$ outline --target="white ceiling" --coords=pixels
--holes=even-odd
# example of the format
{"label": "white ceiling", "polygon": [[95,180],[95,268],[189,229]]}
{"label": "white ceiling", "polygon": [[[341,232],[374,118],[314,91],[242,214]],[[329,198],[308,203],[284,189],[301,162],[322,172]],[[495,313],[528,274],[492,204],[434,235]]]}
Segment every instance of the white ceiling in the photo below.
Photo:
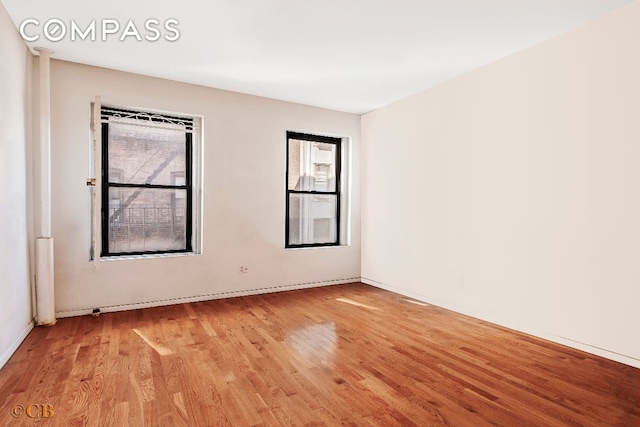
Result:
{"label": "white ceiling", "polygon": [[122,31],[105,42],[100,39],[101,31],[96,41],[71,41],[69,36],[58,42],[50,42],[43,37],[28,45],[45,47],[55,51],[54,58],[110,68],[355,113],[367,112],[450,79],[587,22],[632,0],[200,0],[115,0],[103,1],[71,0],[1,0],[17,27],[26,18],[37,18],[41,23],[41,27],[29,26],[28,34],[40,34],[44,23],[51,18],[61,19],[69,28],[73,19],[83,30],[92,20],[117,19],[123,28],[131,18],[142,36],[148,34],[143,23],[150,18],[179,20],[180,40],[137,41],[133,36],[119,42]]}

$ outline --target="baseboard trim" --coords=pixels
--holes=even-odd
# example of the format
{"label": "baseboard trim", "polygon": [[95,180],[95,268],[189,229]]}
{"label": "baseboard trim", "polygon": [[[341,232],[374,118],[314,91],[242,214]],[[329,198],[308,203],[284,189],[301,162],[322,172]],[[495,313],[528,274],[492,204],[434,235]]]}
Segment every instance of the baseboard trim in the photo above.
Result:
{"label": "baseboard trim", "polygon": [[336,285],[356,282],[360,282],[360,277],[352,278],[287,285],[258,288],[248,290],[236,291],[229,291],[195,296],[174,298],[137,303],[93,307],[74,310],[56,312],[56,318],[62,318],[79,316],[91,314],[94,308],[99,308],[101,313],[113,312],[155,307],[185,303],[206,301],[226,298],[255,295],[309,288]]}
{"label": "baseboard trim", "polygon": [[634,367],[640,369],[640,359],[588,344],[564,337],[522,326],[504,322],[478,315],[462,307],[439,300],[435,300],[423,295],[408,291],[368,278],[362,277],[361,281],[366,284],[405,296],[458,313],[491,323],[549,341],[588,353]]}
{"label": "baseboard trim", "polygon": [[34,323],[32,320],[26,327],[18,336],[5,352],[0,356],[0,369],[5,365],[21,344],[34,327]]}

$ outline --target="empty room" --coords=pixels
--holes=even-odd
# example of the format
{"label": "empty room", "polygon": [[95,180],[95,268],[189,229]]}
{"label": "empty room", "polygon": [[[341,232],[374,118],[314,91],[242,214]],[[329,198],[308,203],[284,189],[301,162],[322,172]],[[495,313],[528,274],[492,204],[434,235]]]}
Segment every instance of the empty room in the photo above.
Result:
{"label": "empty room", "polygon": [[0,0],[0,426],[640,426],[640,0],[352,1],[297,1],[293,0],[110,2]]}

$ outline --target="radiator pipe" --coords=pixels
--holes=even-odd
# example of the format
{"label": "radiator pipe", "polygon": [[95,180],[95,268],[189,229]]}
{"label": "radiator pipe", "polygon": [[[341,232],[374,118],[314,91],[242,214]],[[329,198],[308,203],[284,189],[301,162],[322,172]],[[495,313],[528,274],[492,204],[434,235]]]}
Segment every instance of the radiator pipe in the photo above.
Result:
{"label": "radiator pipe", "polygon": [[36,48],[35,51],[39,53],[39,77],[38,110],[39,136],[37,144],[38,155],[36,168],[37,172],[38,184],[36,203],[36,240],[35,244],[36,304],[36,324],[42,326],[49,326],[56,323],[55,312],[54,271],[54,243],[51,228],[51,127],[50,86],[50,55],[53,51],[43,48]]}

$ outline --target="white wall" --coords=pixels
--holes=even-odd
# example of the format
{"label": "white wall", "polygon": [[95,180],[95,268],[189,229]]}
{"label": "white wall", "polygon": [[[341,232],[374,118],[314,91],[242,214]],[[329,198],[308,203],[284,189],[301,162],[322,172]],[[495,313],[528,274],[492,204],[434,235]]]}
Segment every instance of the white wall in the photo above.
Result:
{"label": "white wall", "polygon": [[640,309],[640,24],[640,2],[635,2],[598,20],[437,87],[363,116],[362,273],[365,281],[449,308],[640,367]]}
{"label": "white wall", "polygon": [[29,268],[29,252],[27,223],[28,219],[27,205],[28,201],[28,190],[26,152],[30,147],[28,135],[30,99],[31,55],[3,7],[0,4],[0,77],[0,368],[4,365],[32,327],[31,286]]}
{"label": "white wall", "polygon": [[[111,310],[128,308],[132,304],[180,302],[173,299],[203,299],[266,291],[271,287],[289,287],[358,280],[360,276],[359,175],[360,116],[93,67],[52,60],[52,128],[53,236],[55,240],[56,313],[60,316],[83,313],[94,307]],[[204,116],[204,234],[202,255],[147,259],[102,261],[97,271],[89,260],[90,232],[90,193],[84,182],[89,175],[90,135],[90,104],[96,95],[101,95],[103,104],[162,110]],[[303,250],[284,250],[284,231],[285,139],[287,129],[351,137],[354,151],[352,201],[352,246]],[[249,272],[241,275],[238,268],[249,265]]]}

